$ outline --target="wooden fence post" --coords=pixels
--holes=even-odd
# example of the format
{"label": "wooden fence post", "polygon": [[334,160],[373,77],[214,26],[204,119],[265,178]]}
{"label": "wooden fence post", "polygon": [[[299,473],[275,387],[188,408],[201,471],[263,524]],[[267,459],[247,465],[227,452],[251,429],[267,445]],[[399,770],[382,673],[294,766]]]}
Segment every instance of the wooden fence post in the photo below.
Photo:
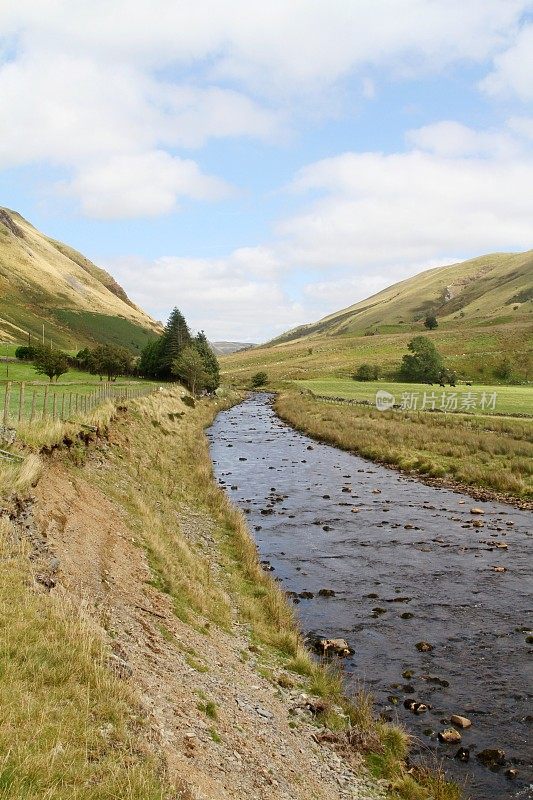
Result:
{"label": "wooden fence post", "polygon": [[55,391],[53,394],[52,413],[52,417],[54,421],[56,420],[57,410],[57,394]]}
{"label": "wooden fence post", "polygon": [[37,391],[34,389],[32,397],[31,411],[30,416],[30,423],[34,421],[36,409],[36,399]]}
{"label": "wooden fence post", "polygon": [[65,392],[62,393],[61,408],[61,420],[64,421],[65,417]]}
{"label": "wooden fence post", "polygon": [[19,402],[18,421],[19,423],[23,420],[24,416],[25,388],[25,383],[21,382],[20,386],[19,397]]}
{"label": "wooden fence post", "polygon": [[11,382],[7,382],[5,390],[4,406],[3,421],[4,428],[8,427],[9,421],[10,404],[11,386]]}
{"label": "wooden fence post", "polygon": [[46,417],[47,411],[48,389],[49,391],[48,383],[45,387],[43,403],[42,417],[43,421]]}

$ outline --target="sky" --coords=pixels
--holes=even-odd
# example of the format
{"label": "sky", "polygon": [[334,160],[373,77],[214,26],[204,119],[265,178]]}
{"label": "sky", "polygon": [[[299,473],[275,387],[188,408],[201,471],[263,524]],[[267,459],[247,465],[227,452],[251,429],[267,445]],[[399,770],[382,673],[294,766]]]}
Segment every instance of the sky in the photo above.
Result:
{"label": "sky", "polygon": [[0,204],[18,211],[42,231],[73,246],[114,275],[134,301],[163,322],[177,305],[195,330],[203,329],[210,339],[260,342],[347,306],[424,269],[496,251],[518,251],[533,248],[533,0],[194,0],[0,0]]}

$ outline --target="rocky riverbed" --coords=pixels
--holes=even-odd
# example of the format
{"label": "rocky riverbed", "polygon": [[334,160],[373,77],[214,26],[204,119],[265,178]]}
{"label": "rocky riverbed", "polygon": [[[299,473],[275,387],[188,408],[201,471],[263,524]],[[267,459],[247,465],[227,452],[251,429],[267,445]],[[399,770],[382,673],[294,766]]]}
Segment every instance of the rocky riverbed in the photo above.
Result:
{"label": "rocky riverbed", "polygon": [[[448,774],[466,786],[466,795],[479,800],[531,797],[532,774],[528,766],[528,737],[531,723],[529,666],[533,644],[530,616],[532,514],[501,503],[473,501],[470,497],[449,490],[432,487],[361,458],[309,439],[277,419],[267,394],[257,394],[219,416],[210,431],[211,451],[218,480],[247,515],[266,569],[275,574],[296,606],[310,645],[342,661],[348,684],[360,682],[373,692],[379,713],[404,724],[414,735],[413,758],[443,759]],[[326,646],[320,642],[344,639],[347,648]]]}

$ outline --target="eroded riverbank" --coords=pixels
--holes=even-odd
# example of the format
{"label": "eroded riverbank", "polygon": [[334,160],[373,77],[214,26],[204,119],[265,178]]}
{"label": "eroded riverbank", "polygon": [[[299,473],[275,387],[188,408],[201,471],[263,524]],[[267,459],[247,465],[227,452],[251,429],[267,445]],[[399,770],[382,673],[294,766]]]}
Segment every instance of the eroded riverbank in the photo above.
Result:
{"label": "eroded riverbank", "polygon": [[[401,720],[419,739],[414,752],[436,753],[452,776],[467,783],[467,792],[477,800],[528,796],[527,744],[528,730],[528,636],[528,556],[531,552],[531,513],[491,501],[480,504],[482,514],[471,514],[475,504],[470,497],[426,485],[348,453],[314,442],[277,419],[266,395],[254,395],[244,403],[220,414],[210,431],[212,455],[219,480],[248,517],[263,559],[271,565],[286,591],[306,597],[294,597],[304,630],[347,638],[355,653],[345,663],[348,672],[374,691],[381,713]],[[439,744],[437,734],[450,726],[449,716],[460,713],[472,720],[472,727],[461,731],[461,744]],[[486,747],[504,750],[504,765],[494,773],[476,758]],[[404,706],[404,701],[419,701],[432,707],[418,716]],[[467,763],[454,758],[460,745],[469,751]],[[422,652],[415,646],[425,640],[433,649]],[[509,769],[519,771],[514,781],[505,776]],[[335,596],[319,596],[320,589],[330,589]]]}

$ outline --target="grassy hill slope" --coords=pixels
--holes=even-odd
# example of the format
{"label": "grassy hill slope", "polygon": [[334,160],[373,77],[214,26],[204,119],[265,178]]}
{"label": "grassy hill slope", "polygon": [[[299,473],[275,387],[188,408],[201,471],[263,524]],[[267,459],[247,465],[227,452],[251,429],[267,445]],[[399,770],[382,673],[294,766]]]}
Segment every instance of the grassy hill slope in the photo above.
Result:
{"label": "grassy hill slope", "polygon": [[377,294],[313,323],[291,330],[273,341],[277,343],[323,334],[364,333],[368,331],[390,332],[405,330],[417,325],[430,312],[435,313],[441,324],[452,326],[512,322],[518,317],[531,313],[533,296],[533,249],[524,253],[512,254],[490,254],[457,264],[431,269],[387,288]]}
{"label": "grassy hill slope", "polygon": [[93,264],[81,254],[68,246],[47,237],[41,233],[16,212],[0,207],[0,339],[14,342],[27,341],[28,333],[39,340],[44,323],[46,339],[52,339],[56,345],[68,349],[99,342],[111,342],[137,351],[160,330],[160,326],[129,300],[125,292],[108,273]]}
{"label": "grassy hill slope", "polygon": [[[530,349],[533,318],[533,250],[520,254],[492,254],[449,266],[429,270],[392,286],[365,300],[314,323],[294,329],[261,347],[224,357],[222,361],[223,369],[228,376],[243,382],[255,371],[265,369],[273,380],[288,380],[327,376],[349,377],[357,365],[366,362],[379,364],[386,375],[395,369],[414,334],[423,333],[431,337],[450,365],[466,377],[482,379],[490,376],[495,365],[505,354],[516,360],[516,377],[524,377],[528,370],[522,366]],[[429,311],[435,313],[440,324],[436,331],[428,332],[422,322]]]}

